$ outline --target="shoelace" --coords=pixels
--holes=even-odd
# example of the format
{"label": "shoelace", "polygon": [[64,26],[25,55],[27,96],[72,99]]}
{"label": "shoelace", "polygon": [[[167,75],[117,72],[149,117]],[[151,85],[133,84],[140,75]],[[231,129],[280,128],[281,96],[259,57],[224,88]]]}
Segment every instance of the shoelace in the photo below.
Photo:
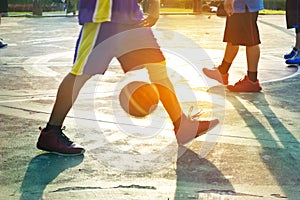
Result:
{"label": "shoelace", "polygon": [[188,118],[192,120],[199,118],[202,113],[202,110],[201,110],[195,114],[193,115],[192,116],[192,112],[194,108],[194,106],[190,106],[188,114]]}
{"label": "shoelace", "polygon": [[[64,126],[59,130],[61,131],[57,132],[58,137],[62,139],[64,143],[65,142],[67,145],[71,145],[73,143],[63,132],[63,130],[66,130],[66,127]],[[41,131],[44,129],[41,127],[39,127],[39,130]]]}
{"label": "shoelace", "polygon": [[63,138],[63,140],[66,144],[71,145],[73,143],[63,132],[63,130],[66,130],[66,128],[64,125],[58,133],[58,135],[62,140]]}
{"label": "shoelace", "polygon": [[245,77],[244,79],[240,79],[235,85],[243,85],[245,83],[246,79]]}

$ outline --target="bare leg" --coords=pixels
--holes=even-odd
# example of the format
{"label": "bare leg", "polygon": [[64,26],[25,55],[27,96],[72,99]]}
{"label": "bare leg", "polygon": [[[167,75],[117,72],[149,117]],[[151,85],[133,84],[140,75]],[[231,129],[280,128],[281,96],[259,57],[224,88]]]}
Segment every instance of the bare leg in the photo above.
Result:
{"label": "bare leg", "polygon": [[63,80],[59,87],[57,94],[56,100],[48,123],[52,125],[60,126],[62,125],[65,118],[72,106],[78,95],[80,90],[88,79],[92,76],[86,75],[76,76],[72,74],[68,74]]}
{"label": "bare leg", "polygon": [[239,46],[237,45],[232,45],[232,43],[228,42],[227,43],[225,51],[223,60],[228,63],[232,63],[236,56],[239,50]]}
{"label": "bare leg", "polygon": [[178,101],[177,97],[174,92],[174,91],[158,83],[159,84],[155,84],[158,90],[160,95],[160,99],[164,106],[172,121],[172,122],[181,121],[178,119],[180,119],[183,113],[180,105]]}
{"label": "bare leg", "polygon": [[172,122],[181,121],[179,120],[182,116],[183,112],[180,104],[175,93],[173,85],[169,79],[168,77],[166,68],[165,63],[153,63],[155,64],[150,64],[146,65],[146,67],[148,71],[150,80],[154,83],[158,90],[160,97],[160,99],[165,108],[169,115],[172,121]]}
{"label": "bare leg", "polygon": [[257,72],[259,59],[260,57],[260,49],[259,45],[254,45],[256,46],[247,46],[246,49],[247,62],[248,66],[248,71],[253,72]]}
{"label": "bare leg", "polygon": [[173,86],[171,82],[168,77],[166,68],[165,63],[157,63],[155,64],[147,64],[146,67],[148,70],[150,80],[155,84],[159,92],[161,102],[168,113],[173,123],[177,141],[178,143],[183,144],[190,141],[196,137],[206,133],[210,129],[216,126],[219,122],[217,119],[209,121],[198,121],[189,119],[183,112],[180,104],[175,93]]}
{"label": "bare leg", "polygon": [[235,58],[239,50],[239,46],[237,45],[232,45],[232,43],[228,42],[227,43],[222,62],[218,67],[213,69],[203,68],[203,73],[208,77],[212,79],[216,80],[221,83],[225,85],[229,84],[228,83],[228,79],[229,75],[228,72],[231,66],[231,65]]}
{"label": "bare leg", "polygon": [[247,68],[248,67],[247,71],[247,75],[244,79],[237,82],[236,84],[227,86],[227,90],[228,89],[233,92],[258,92],[262,89],[257,79],[258,61],[259,63],[260,53],[260,49],[259,45],[255,45],[253,46],[246,46]]}

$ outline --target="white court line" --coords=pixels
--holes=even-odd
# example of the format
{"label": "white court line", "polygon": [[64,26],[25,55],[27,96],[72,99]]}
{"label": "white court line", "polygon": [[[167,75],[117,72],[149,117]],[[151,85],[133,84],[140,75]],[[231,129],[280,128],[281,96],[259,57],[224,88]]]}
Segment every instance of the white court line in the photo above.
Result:
{"label": "white court line", "polygon": [[[73,51],[65,51],[67,52],[54,53],[36,57],[31,58],[27,59],[23,65],[28,65],[24,67],[25,70],[34,76],[50,76],[54,77],[58,75],[59,73],[49,68],[50,66],[45,67],[44,63],[48,63],[50,60],[60,58],[65,58],[67,54],[68,56],[73,57],[70,55],[73,55]],[[40,98],[32,98],[28,99],[28,98],[24,99],[4,100],[0,101],[0,103],[8,103],[17,102],[32,101],[37,100],[52,99],[56,97],[42,97]],[[261,81],[261,83],[267,83],[280,81],[291,78],[300,74],[300,67],[298,66],[297,72],[296,72],[291,75],[277,79],[274,79],[265,81]],[[40,66],[43,65],[43,67]]]}
{"label": "white court line", "polygon": [[[64,58],[68,56],[69,54],[69,57],[72,57],[73,53],[74,52],[70,51],[68,52],[64,52],[49,54],[41,56],[29,58],[23,65],[24,70],[34,76],[41,76],[54,77],[59,75],[59,73],[49,68],[53,66],[48,66],[44,64],[50,62],[48,61],[59,58]],[[42,65],[43,67],[40,66]]]}
{"label": "white court line", "polygon": [[[5,103],[22,102],[27,101],[42,100],[49,99],[53,99],[56,97],[42,97],[40,98],[29,98],[23,99],[7,100],[0,100],[0,103]],[[291,78],[300,74],[300,68],[298,65],[298,71],[293,74],[292,75],[277,79],[267,80],[268,81],[263,81],[260,83],[268,83],[280,81]]]}
{"label": "white court line", "polygon": [[277,79],[267,80],[268,81],[263,81],[260,83],[268,83],[280,81],[291,78],[300,74],[300,68],[298,65],[297,70],[297,71],[291,75]]}
{"label": "white court line", "polygon": [[20,102],[31,101],[42,100],[49,99],[53,99],[56,97],[54,96],[52,97],[47,97],[33,98],[22,99],[8,100],[1,100],[0,103],[7,103]]}

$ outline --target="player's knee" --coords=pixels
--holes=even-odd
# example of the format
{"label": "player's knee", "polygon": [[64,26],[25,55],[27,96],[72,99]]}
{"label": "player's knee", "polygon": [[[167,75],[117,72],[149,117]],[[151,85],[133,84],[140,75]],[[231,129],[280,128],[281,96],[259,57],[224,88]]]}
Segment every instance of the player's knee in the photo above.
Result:
{"label": "player's knee", "polygon": [[146,64],[145,66],[148,72],[150,81],[156,84],[159,84],[173,90],[173,86],[170,80],[169,79],[167,71],[166,64],[165,62],[160,62],[162,63],[156,63]]}
{"label": "player's knee", "polygon": [[158,82],[164,79],[168,78],[168,76],[165,62],[161,62],[159,63],[155,63],[145,64],[145,66],[148,72],[150,80],[153,82]]}

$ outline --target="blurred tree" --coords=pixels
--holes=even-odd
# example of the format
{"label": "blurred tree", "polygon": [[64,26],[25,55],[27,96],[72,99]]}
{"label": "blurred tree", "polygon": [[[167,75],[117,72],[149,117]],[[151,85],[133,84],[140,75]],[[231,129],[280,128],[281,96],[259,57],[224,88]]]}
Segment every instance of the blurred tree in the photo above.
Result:
{"label": "blurred tree", "polygon": [[33,15],[42,16],[42,0],[34,0],[33,2],[33,6],[32,13]]}

